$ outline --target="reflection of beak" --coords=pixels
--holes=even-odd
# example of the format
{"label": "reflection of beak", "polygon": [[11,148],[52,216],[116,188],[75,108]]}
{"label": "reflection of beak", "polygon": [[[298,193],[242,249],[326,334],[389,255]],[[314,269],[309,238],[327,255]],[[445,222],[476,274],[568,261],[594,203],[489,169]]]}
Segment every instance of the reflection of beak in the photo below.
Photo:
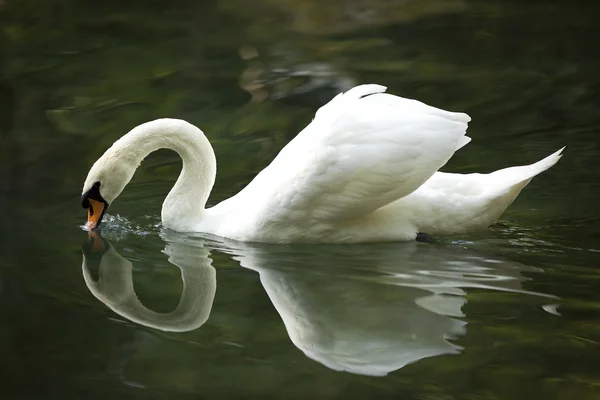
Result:
{"label": "reflection of beak", "polygon": [[84,249],[84,253],[103,253],[107,247],[105,242],[99,232],[100,231],[90,231],[88,234],[88,242]]}
{"label": "reflection of beak", "polygon": [[96,228],[100,223],[102,219],[105,209],[105,205],[103,202],[93,199],[88,199],[89,203],[88,208],[88,220],[85,226],[86,230],[90,231]]}

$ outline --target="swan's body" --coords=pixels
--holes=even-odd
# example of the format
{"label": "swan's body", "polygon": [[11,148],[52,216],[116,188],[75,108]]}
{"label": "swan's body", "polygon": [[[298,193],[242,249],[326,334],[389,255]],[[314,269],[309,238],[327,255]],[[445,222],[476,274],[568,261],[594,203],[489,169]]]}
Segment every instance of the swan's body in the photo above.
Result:
{"label": "swan's body", "polygon": [[508,168],[488,174],[454,174],[437,172],[457,150],[471,141],[465,134],[470,117],[466,114],[449,112],[415,101],[383,93],[385,88],[378,85],[362,85],[336,97],[316,112],[315,119],[280,152],[270,165],[239,193],[211,208],[205,206],[216,177],[216,159],[210,143],[198,128],[182,120],[160,119],[140,125],[114,143],[90,170],[83,189],[84,201],[94,189],[97,197],[107,206],[119,195],[143,159],[150,153],[161,148],[171,149],[179,153],[183,162],[182,172],[162,205],[162,220],[164,227],[183,232],[200,232],[243,241],[280,242],[357,242],[413,240],[419,231],[435,235],[456,234],[485,228],[496,220],[534,176],[554,165],[560,157],[561,150],[532,165]]}

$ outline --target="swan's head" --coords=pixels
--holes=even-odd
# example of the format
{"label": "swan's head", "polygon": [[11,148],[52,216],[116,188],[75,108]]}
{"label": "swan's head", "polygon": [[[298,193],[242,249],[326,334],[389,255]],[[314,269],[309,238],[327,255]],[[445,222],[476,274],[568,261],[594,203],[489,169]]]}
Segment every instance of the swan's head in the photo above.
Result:
{"label": "swan's head", "polygon": [[123,154],[119,151],[115,151],[113,146],[99,159],[94,164],[89,172],[83,187],[81,202],[82,207],[88,209],[88,218],[85,228],[89,230],[95,229],[99,226],[106,211],[110,204],[120,195],[124,188],[130,181],[138,165],[129,154]]}

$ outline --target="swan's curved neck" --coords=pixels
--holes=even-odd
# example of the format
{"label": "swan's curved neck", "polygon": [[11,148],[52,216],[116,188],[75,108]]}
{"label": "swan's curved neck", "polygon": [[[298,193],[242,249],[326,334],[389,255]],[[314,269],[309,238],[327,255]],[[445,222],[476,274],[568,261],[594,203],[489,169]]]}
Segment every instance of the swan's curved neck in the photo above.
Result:
{"label": "swan's curved neck", "polygon": [[203,132],[195,126],[183,120],[171,119],[158,119],[138,126],[118,141],[114,145],[127,150],[133,158],[136,166],[149,154],[159,149],[165,148],[173,150],[179,154],[183,164],[181,172],[175,184],[165,199],[162,207],[161,218],[165,227],[179,231],[191,231],[196,224],[203,218],[205,206],[215,181],[216,173],[216,158],[212,147]]}

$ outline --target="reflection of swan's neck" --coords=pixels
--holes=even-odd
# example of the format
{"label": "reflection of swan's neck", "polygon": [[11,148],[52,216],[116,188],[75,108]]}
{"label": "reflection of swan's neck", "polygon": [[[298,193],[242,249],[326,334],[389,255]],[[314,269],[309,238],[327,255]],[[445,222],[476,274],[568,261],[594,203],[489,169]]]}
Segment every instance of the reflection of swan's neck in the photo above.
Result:
{"label": "reflection of swan's neck", "polygon": [[139,300],[134,289],[132,263],[123,257],[110,246],[107,251],[103,254],[98,267],[98,281],[94,280],[89,270],[88,259],[84,254],[82,269],[84,280],[91,293],[116,313],[132,321],[141,325],[165,331],[184,332],[196,329],[203,325],[209,317],[216,290],[216,272],[212,265],[207,250],[200,248],[195,248],[191,251],[177,245],[167,245],[165,253],[169,255],[169,262],[180,268],[183,287],[179,303],[175,310],[169,313],[158,313],[148,309]]}
{"label": "reflection of swan's neck", "polygon": [[215,180],[216,174],[216,160],[213,149],[203,132],[195,126],[182,120],[168,119],[158,119],[138,126],[113,144],[113,150],[133,159],[133,165],[137,166],[150,153],[163,148],[173,150],[178,153],[182,160],[183,166],[179,177],[163,203],[162,212],[162,221],[164,226],[179,231],[184,231],[188,230],[203,217],[205,205]]}

